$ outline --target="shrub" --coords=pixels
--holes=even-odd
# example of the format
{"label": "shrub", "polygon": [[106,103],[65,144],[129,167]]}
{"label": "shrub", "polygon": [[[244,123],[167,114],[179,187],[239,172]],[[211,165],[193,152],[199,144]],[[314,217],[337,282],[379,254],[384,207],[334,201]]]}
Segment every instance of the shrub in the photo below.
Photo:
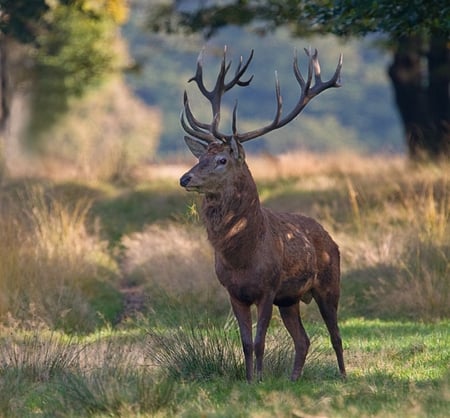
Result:
{"label": "shrub", "polygon": [[228,377],[232,379],[244,379],[243,357],[237,327],[230,328],[209,323],[204,326],[186,322],[184,324],[171,332],[164,333],[150,332],[150,341],[147,352],[149,359],[171,378],[175,379],[204,380],[220,377]]}

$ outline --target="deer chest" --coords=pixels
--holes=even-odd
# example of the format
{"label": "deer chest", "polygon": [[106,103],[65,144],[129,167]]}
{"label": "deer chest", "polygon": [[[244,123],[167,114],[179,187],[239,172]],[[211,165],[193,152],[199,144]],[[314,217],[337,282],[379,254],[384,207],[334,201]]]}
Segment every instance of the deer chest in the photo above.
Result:
{"label": "deer chest", "polygon": [[220,256],[216,255],[216,273],[219,281],[227,290],[232,297],[246,304],[252,304],[257,302],[265,295],[269,292],[275,292],[279,286],[280,282],[280,266],[267,263],[262,263],[258,265],[252,265],[243,269],[235,269],[228,266],[221,261]]}

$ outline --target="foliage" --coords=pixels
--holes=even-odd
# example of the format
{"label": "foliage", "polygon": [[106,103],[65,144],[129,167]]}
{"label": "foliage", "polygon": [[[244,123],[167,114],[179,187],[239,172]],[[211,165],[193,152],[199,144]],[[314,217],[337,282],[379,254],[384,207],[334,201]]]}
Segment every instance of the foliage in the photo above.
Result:
{"label": "foliage", "polygon": [[123,0],[75,0],[75,4],[79,5],[80,8],[83,12],[92,14],[99,18],[107,17],[113,21],[118,24],[123,24],[127,20],[129,11],[127,2]]}
{"label": "foliage", "polygon": [[442,19],[442,15],[448,15],[450,9],[447,0],[434,1],[432,5],[423,0],[407,1],[354,1],[350,0],[332,1],[327,0],[311,1],[291,0],[287,1],[271,0],[256,1],[252,0],[232,0],[218,3],[213,1],[199,2],[188,0],[172,2],[153,5],[150,21],[151,28],[156,31],[166,30],[175,31],[180,29],[203,33],[206,37],[210,37],[223,27],[229,25],[243,26],[252,24],[259,31],[268,31],[287,24],[297,36],[318,33],[335,33],[339,35],[363,35],[382,32],[387,34],[393,38],[413,33],[449,32],[450,28],[448,19]]}
{"label": "foliage", "polygon": [[200,327],[195,323],[185,325],[169,333],[150,332],[150,340],[148,350],[148,356],[156,365],[164,370],[171,378],[179,380],[209,380],[220,377],[225,377],[233,379],[244,379],[243,368],[239,336],[234,322],[230,321],[229,325],[221,326],[206,323]]}
{"label": "foliage", "polygon": [[402,0],[394,3],[386,0],[374,2],[368,1],[355,2],[350,0],[343,0],[336,2],[326,2],[313,9],[317,16],[317,21],[331,28],[338,35],[348,35],[352,34],[365,35],[369,33],[380,32],[387,33],[392,40],[407,35],[415,34],[428,35],[435,33],[445,33],[450,31],[450,23],[441,16],[450,14],[450,7],[447,1],[435,1],[431,4],[423,0],[410,1]]}
{"label": "foliage", "polygon": [[31,1],[27,0],[0,0],[0,31],[2,35],[11,37],[21,42],[32,42],[35,38],[35,34],[36,24],[49,9],[49,3],[45,0],[35,0]]}
{"label": "foliage", "polygon": [[[448,409],[449,379],[447,367],[449,356],[448,320],[434,324],[360,319],[345,320],[341,325],[351,366],[346,382],[339,381],[334,372],[331,349],[325,337],[326,331],[313,325],[314,343],[320,347],[320,352],[313,361],[308,359],[302,379],[294,383],[288,381],[286,372],[276,376],[266,375],[262,383],[251,385],[236,377],[237,370],[231,366],[237,354],[229,351],[231,336],[212,327],[193,331],[196,336],[203,334],[203,338],[190,338],[189,330],[183,335],[181,330],[176,330],[175,345],[187,340],[193,345],[186,351],[201,354],[195,361],[211,367],[227,366],[221,374],[213,373],[203,377],[198,375],[205,369],[193,370],[189,380],[174,379],[167,374],[168,370],[152,363],[154,340],[146,334],[135,335],[109,331],[95,334],[86,339],[76,339],[41,328],[26,333],[6,327],[0,331],[0,415],[11,417],[34,416],[37,410],[44,416],[77,417],[117,416],[132,417],[208,415],[214,417],[276,416],[281,417],[304,416],[381,417],[446,417]],[[221,352],[225,357],[209,357],[209,350],[213,347]],[[168,346],[171,351],[182,350],[182,345]],[[181,363],[182,359],[177,358],[172,366]],[[171,342],[170,331],[165,337]]]}
{"label": "foliage", "polygon": [[[150,310],[159,312],[165,323],[174,324],[188,317],[204,318],[207,312],[216,316],[220,316],[229,312],[229,305],[228,300],[219,283],[210,279],[214,276],[214,262],[212,253],[201,228],[194,226],[184,226],[169,224],[154,224],[144,228],[142,232],[136,232],[123,237],[120,244],[123,248],[123,256],[122,269],[128,280],[135,285],[139,285],[145,295]],[[210,306],[210,300],[215,300],[214,308]],[[161,314],[166,311],[166,315]]]}
{"label": "foliage", "polygon": [[100,416],[94,414],[103,414],[119,416],[131,416],[145,414],[151,415],[161,409],[170,407],[175,393],[173,380],[161,380],[143,365],[137,366],[144,352],[145,342],[115,334],[105,335],[97,334],[91,337],[91,341],[68,337],[40,326],[27,332],[2,334],[1,339],[0,364],[0,415],[9,417],[30,416],[38,409],[47,416]]}
{"label": "foliage", "polygon": [[[96,88],[113,73],[117,73],[124,65],[124,54],[118,41],[117,26],[124,23],[128,16],[128,7],[125,0],[64,0],[46,1],[42,0],[24,1],[16,1],[2,0],[0,4],[0,47],[2,51],[0,63],[1,91],[0,129],[4,129],[9,119],[13,96],[20,88],[31,94],[31,110],[29,118],[15,115],[16,120],[21,119],[20,124],[29,123],[26,138],[30,146],[39,149],[42,134],[67,112],[72,101],[82,96],[91,89]],[[25,48],[18,43],[26,44]]]}
{"label": "foliage", "polygon": [[450,316],[450,289],[447,281],[450,276],[450,203],[450,186],[449,179],[445,177],[440,181],[429,183],[425,181],[420,186],[420,192],[412,191],[406,182],[402,198],[406,213],[403,217],[409,219],[409,231],[399,238],[404,241],[404,246],[398,260],[394,262],[399,272],[396,282],[392,284],[385,278],[381,278],[379,285],[372,288],[372,294],[378,300],[384,301],[378,306],[391,315],[405,314],[414,318],[445,318]]}
{"label": "foliage", "polygon": [[117,44],[115,28],[113,20],[103,17],[94,17],[75,7],[61,5],[54,9],[48,18],[48,23],[51,29],[40,34],[37,39],[38,47],[35,60],[31,118],[28,133],[30,144],[39,147],[39,141],[41,133],[51,126],[68,110],[71,98],[82,96],[87,90],[97,87],[108,76],[116,71],[121,63],[118,48],[113,45]]}

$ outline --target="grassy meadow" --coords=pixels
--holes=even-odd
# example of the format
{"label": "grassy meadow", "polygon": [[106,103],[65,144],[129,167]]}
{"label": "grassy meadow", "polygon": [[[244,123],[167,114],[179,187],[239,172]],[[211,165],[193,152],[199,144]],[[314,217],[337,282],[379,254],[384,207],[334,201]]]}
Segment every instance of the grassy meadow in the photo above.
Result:
{"label": "grassy meadow", "polygon": [[301,306],[302,316],[312,343],[302,379],[294,383],[289,381],[293,347],[276,311],[269,327],[263,383],[246,384],[237,326],[230,310],[226,292],[218,283],[213,271],[213,256],[197,213],[200,198],[179,188],[178,179],[189,166],[189,162],[138,167],[116,182],[59,169],[15,173],[12,168],[0,181],[0,417],[343,417],[446,417],[450,408],[450,170],[449,164],[415,166],[400,157],[295,153],[277,156],[248,157],[248,162],[257,182],[262,203],[274,209],[301,212],[317,218],[338,242],[342,256],[342,288],[340,319],[348,376],[344,382],[339,378],[334,353],[315,304]]}

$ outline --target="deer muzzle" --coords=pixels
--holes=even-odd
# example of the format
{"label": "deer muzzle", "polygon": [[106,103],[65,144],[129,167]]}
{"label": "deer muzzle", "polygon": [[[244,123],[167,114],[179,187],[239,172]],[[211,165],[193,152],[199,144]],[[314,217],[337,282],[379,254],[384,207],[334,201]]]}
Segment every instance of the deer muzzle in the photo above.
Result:
{"label": "deer muzzle", "polygon": [[188,187],[189,184],[192,178],[192,175],[188,172],[189,173],[185,173],[180,179],[180,186],[185,188]]}

